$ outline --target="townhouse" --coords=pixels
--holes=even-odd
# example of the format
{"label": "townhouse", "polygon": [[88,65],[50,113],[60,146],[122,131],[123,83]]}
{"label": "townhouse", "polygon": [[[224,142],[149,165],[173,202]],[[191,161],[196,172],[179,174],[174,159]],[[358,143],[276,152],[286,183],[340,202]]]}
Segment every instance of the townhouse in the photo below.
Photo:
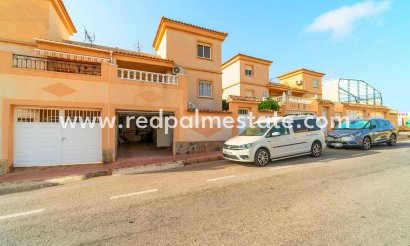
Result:
{"label": "townhouse", "polygon": [[[272,61],[242,54],[238,54],[230,59],[222,65],[222,72],[223,98],[229,101],[238,100],[242,97],[248,98],[248,105],[244,105],[234,109],[243,114],[250,112],[258,115],[257,108],[249,104],[252,102],[259,102],[265,98],[270,97],[279,103],[281,107],[279,113],[282,115],[289,115],[312,114],[324,117],[331,123],[332,117],[347,117],[350,119],[369,118],[376,117],[390,119],[397,127],[397,111],[391,109],[383,105],[382,96],[380,92],[369,84],[362,80],[344,79],[336,79],[325,81],[321,81],[326,74],[307,69],[301,68],[288,72],[277,77],[280,82],[274,82],[269,79],[269,69]],[[229,100],[230,95],[234,96]]]}
{"label": "townhouse", "polygon": [[[231,136],[231,129],[186,129],[182,130],[178,127],[166,134],[163,128],[148,128],[140,129],[131,122],[131,128],[123,128],[127,116],[153,118],[163,111],[163,116],[174,116],[180,118],[185,115],[192,115],[192,108],[198,109],[204,114],[223,117],[227,114],[222,111],[222,90],[221,45],[228,33],[217,31],[162,17],[152,45],[158,54],[148,54],[130,50],[68,40],[77,30],[61,0],[5,0],[0,2],[1,15],[0,20],[0,127],[0,173],[10,171],[15,167],[42,166],[89,163],[109,163],[116,160],[122,147],[126,144],[129,152],[138,154],[140,150],[163,148],[172,155],[185,154],[202,151],[219,150],[223,141]],[[64,128],[61,119],[76,119],[74,117],[110,119],[115,119],[113,127],[81,127],[77,124],[73,127]]]}

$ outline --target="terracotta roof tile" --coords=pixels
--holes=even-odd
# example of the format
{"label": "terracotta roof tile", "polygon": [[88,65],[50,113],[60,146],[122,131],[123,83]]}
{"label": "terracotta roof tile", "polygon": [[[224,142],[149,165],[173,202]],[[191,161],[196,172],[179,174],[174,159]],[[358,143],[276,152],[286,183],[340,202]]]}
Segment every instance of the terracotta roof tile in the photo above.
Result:
{"label": "terracotta roof tile", "polygon": [[261,100],[255,97],[251,97],[241,96],[230,95],[228,98],[228,100],[237,101],[255,102],[261,102]]}
{"label": "terracotta roof tile", "polygon": [[141,57],[159,60],[171,63],[173,63],[173,61],[168,59],[164,59],[157,55],[140,52],[125,49],[117,48],[119,47],[114,47],[99,45],[86,43],[77,41],[67,40],[63,40],[64,43],[82,46],[85,47],[93,48],[97,48],[102,50],[111,51],[115,53],[132,55]]}
{"label": "terracotta roof tile", "polygon": [[217,33],[223,35],[227,36],[228,34],[227,32],[223,32],[207,28],[199,26],[184,22],[172,19],[166,17],[162,17],[161,21],[164,20],[166,20],[172,22],[181,24],[193,27],[198,28],[209,31]]}

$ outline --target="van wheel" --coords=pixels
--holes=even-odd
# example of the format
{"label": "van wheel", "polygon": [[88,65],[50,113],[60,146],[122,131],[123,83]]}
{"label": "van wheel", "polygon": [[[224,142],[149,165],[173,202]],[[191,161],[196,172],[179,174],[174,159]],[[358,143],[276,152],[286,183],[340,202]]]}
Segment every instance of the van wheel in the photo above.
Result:
{"label": "van wheel", "polygon": [[270,157],[269,151],[267,149],[261,148],[263,149],[260,149],[256,152],[254,160],[254,164],[260,166],[265,166],[269,163]]}
{"label": "van wheel", "polygon": [[363,139],[362,149],[365,150],[369,150],[371,147],[371,141],[370,136],[369,138],[368,136]]}
{"label": "van wheel", "polygon": [[388,142],[386,143],[390,146],[395,146],[397,142],[397,139],[396,134],[392,133]]}
{"label": "van wheel", "polygon": [[320,157],[322,152],[322,144],[320,142],[316,141],[312,144],[311,148],[311,152],[310,156],[313,157]]}

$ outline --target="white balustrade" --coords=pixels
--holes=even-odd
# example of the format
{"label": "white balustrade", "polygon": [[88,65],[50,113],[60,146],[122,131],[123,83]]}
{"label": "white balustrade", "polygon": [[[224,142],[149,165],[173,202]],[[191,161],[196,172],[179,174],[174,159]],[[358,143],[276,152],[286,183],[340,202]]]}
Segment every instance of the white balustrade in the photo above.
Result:
{"label": "white balustrade", "polygon": [[272,97],[272,99],[278,102],[286,102],[302,104],[310,104],[312,103],[312,99],[302,98],[303,97],[287,96],[280,96],[276,97]]}
{"label": "white balustrade", "polygon": [[118,77],[122,79],[131,80],[150,82],[154,83],[169,84],[178,85],[177,76],[172,74],[164,74],[151,72],[135,70],[120,68],[118,68]]}

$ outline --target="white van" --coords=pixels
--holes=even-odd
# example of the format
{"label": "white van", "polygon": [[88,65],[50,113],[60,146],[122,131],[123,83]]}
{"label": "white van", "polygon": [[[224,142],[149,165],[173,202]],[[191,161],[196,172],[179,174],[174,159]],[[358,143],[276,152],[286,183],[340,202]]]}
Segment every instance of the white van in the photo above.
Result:
{"label": "white van", "polygon": [[311,154],[312,158],[321,156],[322,148],[325,144],[325,137],[324,130],[318,126],[321,124],[315,116],[287,116],[285,117],[273,117],[264,119],[256,122],[237,136],[230,139],[224,143],[223,152],[224,159],[243,162],[253,162],[259,166],[264,166],[268,164],[270,160],[275,160]]}

